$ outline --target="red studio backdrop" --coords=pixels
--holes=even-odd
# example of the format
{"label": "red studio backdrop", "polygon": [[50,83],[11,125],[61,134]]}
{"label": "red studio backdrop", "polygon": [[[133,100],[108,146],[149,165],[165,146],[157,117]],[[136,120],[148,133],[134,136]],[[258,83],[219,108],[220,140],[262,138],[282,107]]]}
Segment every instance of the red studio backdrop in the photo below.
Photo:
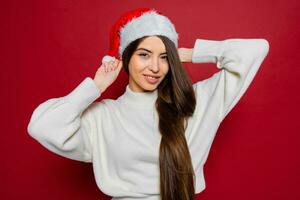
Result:
{"label": "red studio backdrop", "polygon": [[[2,153],[0,176],[0,199],[39,199],[48,200],[57,199],[88,200],[112,199],[99,190],[94,179],[92,164],[67,159],[50,152],[29,136],[27,128],[32,111],[41,103],[50,98],[65,96],[86,77],[93,77],[103,57],[108,50],[108,39],[110,27],[122,12],[139,7],[153,7],[158,9],[173,21],[180,36],[179,46],[192,48],[196,38],[219,40],[230,38],[266,38],[270,45],[269,53],[247,91],[219,127],[204,169],[206,184],[206,189],[196,196],[198,200],[233,200],[237,199],[250,200],[300,200],[300,173],[299,88],[300,64],[299,58],[300,30],[300,2],[296,0],[266,0],[262,1],[244,0],[219,1],[215,0],[205,1],[191,0],[173,1],[142,1],[58,0],[40,1],[36,0],[20,1],[2,1],[1,12],[1,71],[0,76],[2,97],[1,134],[1,142],[0,149]],[[208,77],[218,71],[214,64],[197,64],[185,63],[185,67],[194,82]],[[116,98],[123,93],[128,77],[123,70],[114,84],[107,89],[97,101],[106,98]]]}

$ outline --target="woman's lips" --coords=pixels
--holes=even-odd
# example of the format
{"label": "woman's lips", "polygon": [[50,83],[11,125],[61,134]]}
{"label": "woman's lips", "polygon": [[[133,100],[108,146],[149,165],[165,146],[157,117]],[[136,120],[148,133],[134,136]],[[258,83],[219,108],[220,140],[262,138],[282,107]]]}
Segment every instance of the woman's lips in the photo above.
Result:
{"label": "woman's lips", "polygon": [[159,81],[159,77],[154,77],[146,75],[144,75],[146,81],[151,84],[155,84]]}

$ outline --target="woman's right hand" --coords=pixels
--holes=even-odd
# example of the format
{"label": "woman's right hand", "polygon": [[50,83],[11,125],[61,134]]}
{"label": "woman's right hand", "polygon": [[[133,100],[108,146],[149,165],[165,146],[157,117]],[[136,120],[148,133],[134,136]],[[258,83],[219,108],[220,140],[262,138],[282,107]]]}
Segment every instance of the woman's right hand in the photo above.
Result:
{"label": "woman's right hand", "polygon": [[123,65],[122,60],[119,60],[115,58],[114,59],[108,62],[102,62],[102,64],[98,69],[94,77],[94,81],[98,87],[101,93],[103,93],[116,79]]}

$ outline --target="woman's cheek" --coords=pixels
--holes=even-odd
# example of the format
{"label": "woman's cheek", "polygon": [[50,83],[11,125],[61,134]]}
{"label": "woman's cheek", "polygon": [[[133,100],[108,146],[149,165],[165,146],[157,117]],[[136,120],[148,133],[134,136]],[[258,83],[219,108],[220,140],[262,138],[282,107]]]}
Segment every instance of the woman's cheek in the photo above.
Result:
{"label": "woman's cheek", "polygon": [[146,63],[145,59],[141,58],[137,60],[137,66],[141,67],[142,68],[146,65],[147,61]]}

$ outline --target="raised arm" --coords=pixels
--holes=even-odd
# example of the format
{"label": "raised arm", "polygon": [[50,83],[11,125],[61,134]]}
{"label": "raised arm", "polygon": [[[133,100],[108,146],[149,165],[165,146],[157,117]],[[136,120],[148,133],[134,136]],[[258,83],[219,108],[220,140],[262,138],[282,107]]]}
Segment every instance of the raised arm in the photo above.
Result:
{"label": "raised arm", "polygon": [[63,97],[49,99],[41,104],[34,110],[27,128],[28,133],[41,144],[49,150],[57,154],[70,159],[86,162],[91,162],[92,158],[92,132],[90,128],[93,120],[91,116],[94,108],[88,106],[100,96],[100,91],[91,77],[87,77],[70,93]]}
{"label": "raised arm", "polygon": [[98,103],[91,105],[116,79],[124,63],[109,57],[110,61],[103,60],[101,65],[97,70],[93,80],[89,76],[85,79],[69,94],[63,97],[50,99],[42,103],[34,110],[27,128],[28,133],[45,147],[51,151],[62,156],[75,160],[86,162],[92,162],[93,135],[98,130],[96,125],[100,115],[98,105],[103,105]]}
{"label": "raised arm", "polygon": [[196,88],[205,88],[205,91],[208,92],[212,102],[217,102],[219,110],[219,120],[222,121],[225,117],[237,103],[241,97],[245,92],[254,78],[261,64],[269,51],[269,44],[267,40],[263,39],[228,39],[220,41],[201,39],[197,39],[192,52],[192,63],[216,63],[217,68],[221,69],[220,71],[214,74],[209,78],[195,83]]}

